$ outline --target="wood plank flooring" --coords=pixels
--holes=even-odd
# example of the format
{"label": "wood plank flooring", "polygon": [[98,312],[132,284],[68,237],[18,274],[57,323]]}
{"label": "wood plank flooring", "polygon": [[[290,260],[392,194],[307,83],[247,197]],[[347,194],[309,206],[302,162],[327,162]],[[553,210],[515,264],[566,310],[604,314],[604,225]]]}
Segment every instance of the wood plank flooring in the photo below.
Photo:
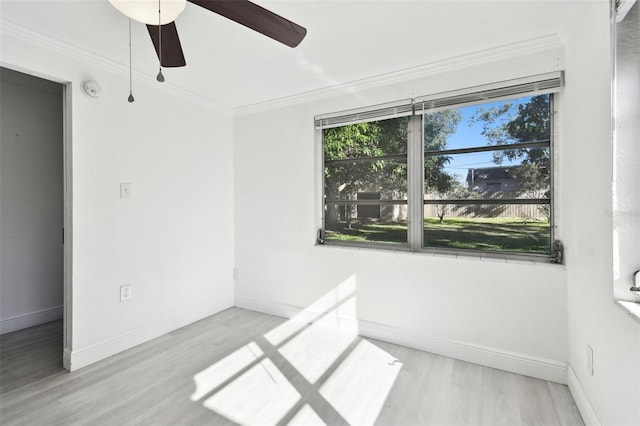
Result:
{"label": "wood plank flooring", "polygon": [[62,370],[62,325],[60,321],[4,335],[0,339],[0,424],[5,425],[229,425],[235,424],[362,425],[583,425],[582,419],[566,386],[526,377],[354,335],[315,324],[296,324],[285,319],[237,308],[232,308],[72,373]]}

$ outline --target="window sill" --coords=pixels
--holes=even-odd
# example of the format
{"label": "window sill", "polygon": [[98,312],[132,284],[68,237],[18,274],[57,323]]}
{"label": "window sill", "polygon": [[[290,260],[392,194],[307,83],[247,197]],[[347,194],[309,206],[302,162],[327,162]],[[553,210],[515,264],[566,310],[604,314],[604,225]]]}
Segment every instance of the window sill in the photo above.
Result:
{"label": "window sill", "polygon": [[631,317],[637,322],[640,323],[640,303],[626,301],[622,301],[618,300],[618,301],[613,302],[620,307]]}
{"label": "window sill", "polygon": [[564,264],[559,264],[551,263],[546,255],[506,255],[502,253],[491,253],[487,252],[479,253],[468,251],[441,250],[425,249],[417,251],[412,251],[407,245],[399,244],[380,245],[376,244],[371,244],[351,243],[326,241],[323,245],[316,243],[316,246],[327,246],[340,249],[366,251],[397,253],[430,257],[455,259],[477,261],[511,264],[518,264],[557,267],[564,267]]}

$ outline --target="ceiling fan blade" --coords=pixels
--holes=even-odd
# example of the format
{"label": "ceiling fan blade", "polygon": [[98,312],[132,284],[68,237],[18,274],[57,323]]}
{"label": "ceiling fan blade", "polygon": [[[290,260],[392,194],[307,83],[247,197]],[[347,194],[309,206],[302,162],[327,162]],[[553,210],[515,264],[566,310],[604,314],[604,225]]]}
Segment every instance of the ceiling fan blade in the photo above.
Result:
{"label": "ceiling fan blade", "polygon": [[[162,35],[161,33],[162,54],[161,63],[163,67],[181,67],[187,65],[184,57],[176,27],[174,22],[169,23],[161,26]],[[159,39],[159,35],[158,26],[154,25],[147,25],[148,30],[154,45],[157,54],[160,60]]]}
{"label": "ceiling fan blade", "polygon": [[247,0],[187,0],[190,2],[245,26],[286,45],[290,47],[296,47],[303,39],[307,33],[306,29],[282,17]]}

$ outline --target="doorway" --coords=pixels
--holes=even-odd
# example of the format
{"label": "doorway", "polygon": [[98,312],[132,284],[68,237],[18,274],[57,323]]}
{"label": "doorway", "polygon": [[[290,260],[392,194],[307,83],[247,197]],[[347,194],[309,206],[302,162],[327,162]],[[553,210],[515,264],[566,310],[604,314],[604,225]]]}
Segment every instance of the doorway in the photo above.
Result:
{"label": "doorway", "polygon": [[[65,301],[65,285],[68,251],[64,240],[67,200],[65,164],[66,148],[66,87],[62,84],[43,79],[6,68],[0,68],[0,109],[1,113],[0,162],[0,334],[4,335],[44,324],[59,323],[58,336],[66,334],[67,305]],[[65,335],[62,344],[66,353],[69,346]]]}

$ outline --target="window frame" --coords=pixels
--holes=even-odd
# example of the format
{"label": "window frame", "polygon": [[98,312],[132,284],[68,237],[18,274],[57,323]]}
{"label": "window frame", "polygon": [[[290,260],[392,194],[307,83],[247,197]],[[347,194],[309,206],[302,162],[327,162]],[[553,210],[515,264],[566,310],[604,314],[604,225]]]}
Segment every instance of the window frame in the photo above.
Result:
{"label": "window frame", "polygon": [[[320,216],[316,244],[342,247],[367,248],[393,251],[487,258],[527,260],[548,263],[553,257],[554,244],[556,240],[555,163],[556,151],[554,145],[557,130],[556,121],[557,96],[564,84],[564,73],[559,71],[524,78],[448,92],[402,101],[317,116],[314,118],[319,157]],[[424,206],[428,204],[444,204],[424,199],[424,114],[428,111],[438,111],[458,108],[504,100],[540,95],[549,94],[550,141],[537,141],[496,146],[492,145],[434,151],[429,156],[486,152],[511,149],[515,146],[521,147],[543,147],[549,149],[549,185],[550,194],[549,199],[514,199],[463,201],[462,203],[481,205],[485,204],[548,204],[550,209],[549,228],[549,253],[533,253],[495,250],[424,247]],[[407,243],[325,240],[326,215],[324,129],[405,116],[409,115],[407,134]],[[483,98],[483,94],[492,91],[499,94],[515,87],[515,93],[496,96],[488,99]],[[459,103],[448,103],[456,98],[464,101]],[[527,91],[516,91],[525,86]],[[359,204],[356,199],[351,204]],[[384,204],[377,200],[376,205]],[[451,202],[447,204],[462,204]],[[553,85],[548,82],[554,80]]]}

